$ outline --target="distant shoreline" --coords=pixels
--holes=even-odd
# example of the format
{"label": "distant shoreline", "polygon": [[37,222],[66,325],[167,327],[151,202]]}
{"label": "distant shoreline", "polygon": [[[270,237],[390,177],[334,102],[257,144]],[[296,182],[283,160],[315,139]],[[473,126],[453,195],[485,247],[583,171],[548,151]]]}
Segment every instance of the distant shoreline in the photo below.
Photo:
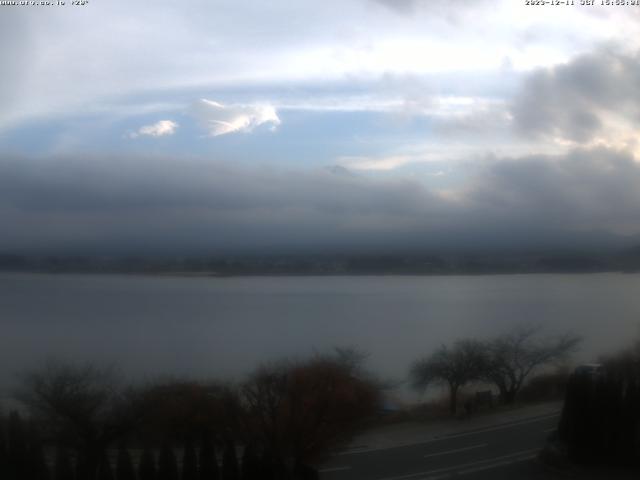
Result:
{"label": "distant shoreline", "polygon": [[0,254],[0,272],[115,274],[131,274],[161,276],[214,278],[249,276],[408,276],[493,275],[515,274],[560,273],[568,274],[617,272],[624,273],[640,272],[640,247],[621,251],[584,251],[556,250],[532,252],[497,251],[465,253],[408,253],[280,254],[266,254],[191,256],[96,256],[32,255]]}
{"label": "distant shoreline", "polygon": [[569,275],[588,275],[617,273],[622,274],[639,274],[640,270],[609,269],[611,270],[576,271],[561,271],[557,270],[551,271],[538,270],[534,271],[489,271],[481,272],[473,271],[427,272],[313,272],[308,273],[292,272],[256,272],[234,273],[204,272],[196,271],[192,272],[186,271],[158,271],[154,272],[144,271],[104,271],[52,270],[0,270],[0,274],[30,274],[53,275],[102,275],[109,276],[113,275],[184,278],[231,278],[264,277],[438,277],[461,276],[544,275],[564,274]]}

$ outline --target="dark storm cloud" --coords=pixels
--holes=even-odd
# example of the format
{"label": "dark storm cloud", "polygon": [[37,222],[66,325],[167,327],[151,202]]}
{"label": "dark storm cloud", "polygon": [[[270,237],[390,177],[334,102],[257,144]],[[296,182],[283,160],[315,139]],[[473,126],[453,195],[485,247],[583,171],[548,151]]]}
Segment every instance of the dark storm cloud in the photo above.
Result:
{"label": "dark storm cloud", "polygon": [[524,134],[536,136],[557,136],[574,141],[585,142],[600,134],[607,134],[607,115],[616,115],[636,124],[640,117],[640,55],[626,55],[603,50],[596,53],[580,56],[568,63],[537,71],[527,79],[513,107],[513,114],[516,125]]}
{"label": "dark storm cloud", "polygon": [[336,174],[329,170],[300,171],[253,167],[245,168],[221,162],[159,158],[62,158],[42,160],[4,157],[0,161],[0,222],[7,227],[0,241],[0,251],[167,251],[175,253],[278,248],[336,249],[349,248],[463,247],[481,243],[485,246],[525,247],[594,230],[610,232],[637,231],[640,226],[640,168],[629,154],[608,150],[578,150],[566,156],[492,160],[468,183],[444,195],[410,180],[375,180],[355,175]]}
{"label": "dark storm cloud", "polygon": [[197,208],[228,209],[232,211],[254,208],[279,208],[308,207],[320,211],[353,211],[365,214],[374,213],[396,214],[411,211],[417,200],[416,195],[429,195],[413,182],[390,181],[371,184],[363,179],[332,169],[313,171],[278,170],[265,167],[241,167],[222,162],[154,157],[66,157],[43,160],[20,158],[5,158],[0,163],[0,187],[3,203],[25,211],[44,212],[117,212],[128,209]]}
{"label": "dark storm cloud", "polygon": [[423,205],[436,204],[431,195],[414,183],[402,181],[371,183],[357,177],[325,171],[281,171],[264,168],[243,168],[223,163],[162,158],[65,158],[42,160],[5,158],[0,163],[0,218],[14,227],[4,238],[4,248],[27,247],[79,247],[97,245],[101,248],[123,248],[144,245],[159,249],[256,248],[272,245],[334,245],[361,241],[368,244],[368,235],[395,235],[395,229],[411,231]]}
{"label": "dark storm cloud", "polygon": [[560,227],[565,226],[592,229],[611,229],[624,226],[640,226],[640,192],[637,188],[640,178],[640,167],[631,155],[622,152],[604,149],[575,150],[565,156],[533,156],[516,160],[502,160],[495,163],[476,180],[468,195],[470,205],[483,205],[486,211],[505,218],[517,216],[542,227]]}

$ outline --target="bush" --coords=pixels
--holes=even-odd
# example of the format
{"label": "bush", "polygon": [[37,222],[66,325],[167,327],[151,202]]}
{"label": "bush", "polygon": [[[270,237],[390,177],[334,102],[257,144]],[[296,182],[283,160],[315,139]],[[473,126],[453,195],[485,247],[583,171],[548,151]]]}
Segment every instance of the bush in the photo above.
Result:
{"label": "bush", "polygon": [[153,453],[150,449],[145,449],[142,454],[140,461],[139,468],[139,480],[156,480],[157,471],[156,467],[155,458]]}
{"label": "bush", "polygon": [[522,389],[520,395],[520,399],[524,402],[535,402],[551,400],[558,400],[563,398],[565,394],[569,377],[569,372],[563,369],[558,371],[541,374],[531,379]]}
{"label": "bush", "polygon": [[208,434],[204,434],[202,437],[202,441],[199,452],[199,476],[200,480],[217,480],[220,478],[215,448]]}
{"label": "bush", "polygon": [[55,462],[54,467],[54,471],[53,480],[73,480],[74,478],[73,469],[70,457],[67,449],[59,447],[56,452]]}
{"label": "bush", "polygon": [[158,464],[158,474],[157,476],[158,480],[178,480],[179,476],[176,457],[170,445],[168,444],[164,444],[160,452]]}
{"label": "bush", "polygon": [[124,445],[120,445],[118,452],[116,469],[117,479],[120,480],[135,480],[136,477],[134,468],[130,453],[125,447]]}
{"label": "bush", "polygon": [[596,463],[612,465],[640,465],[640,356],[637,350],[626,352],[604,360],[604,373],[599,375],[581,374],[572,375],[568,384],[559,430],[560,440],[566,443],[569,459],[581,463]]}
{"label": "bush", "polygon": [[197,463],[197,457],[195,447],[193,442],[191,438],[189,437],[186,442],[184,448],[182,466],[182,480],[197,480],[198,476]]}

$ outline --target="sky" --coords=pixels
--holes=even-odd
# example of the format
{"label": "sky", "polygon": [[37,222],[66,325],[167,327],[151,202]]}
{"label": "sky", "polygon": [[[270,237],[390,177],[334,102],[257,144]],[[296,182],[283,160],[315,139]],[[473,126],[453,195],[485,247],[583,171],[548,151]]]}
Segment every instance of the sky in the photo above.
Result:
{"label": "sky", "polygon": [[83,5],[0,5],[0,130],[0,223],[6,226],[0,240],[0,252],[175,253],[365,249],[402,251],[407,248],[481,247],[516,248],[634,243],[640,230],[640,5],[623,5],[526,5],[525,0],[296,0],[207,0],[174,1],[90,0]]}

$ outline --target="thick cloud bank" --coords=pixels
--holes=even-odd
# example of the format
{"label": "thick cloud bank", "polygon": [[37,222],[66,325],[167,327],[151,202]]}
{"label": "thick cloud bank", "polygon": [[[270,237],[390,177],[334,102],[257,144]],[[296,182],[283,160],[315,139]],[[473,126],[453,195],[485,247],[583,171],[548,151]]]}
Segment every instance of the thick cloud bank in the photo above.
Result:
{"label": "thick cloud bank", "polygon": [[537,71],[527,79],[513,107],[514,120],[521,131],[528,135],[545,136],[580,143],[588,143],[597,140],[611,143],[628,144],[629,137],[637,138],[640,115],[640,54],[632,55],[604,50],[596,53],[580,56],[568,63]]}
{"label": "thick cloud bank", "polygon": [[6,227],[0,243],[1,251],[157,251],[178,253],[281,249],[328,249],[371,248],[393,250],[416,248],[532,247],[567,241],[566,247],[593,240],[595,234],[636,234],[640,229],[640,167],[628,152],[598,148],[576,150],[564,156],[542,156],[513,159],[486,159],[476,175],[463,185],[446,191],[433,190],[409,179],[382,180],[324,170],[279,170],[261,167],[245,168],[222,162],[165,158],[72,158],[40,159],[3,157],[0,161],[0,220]]}

